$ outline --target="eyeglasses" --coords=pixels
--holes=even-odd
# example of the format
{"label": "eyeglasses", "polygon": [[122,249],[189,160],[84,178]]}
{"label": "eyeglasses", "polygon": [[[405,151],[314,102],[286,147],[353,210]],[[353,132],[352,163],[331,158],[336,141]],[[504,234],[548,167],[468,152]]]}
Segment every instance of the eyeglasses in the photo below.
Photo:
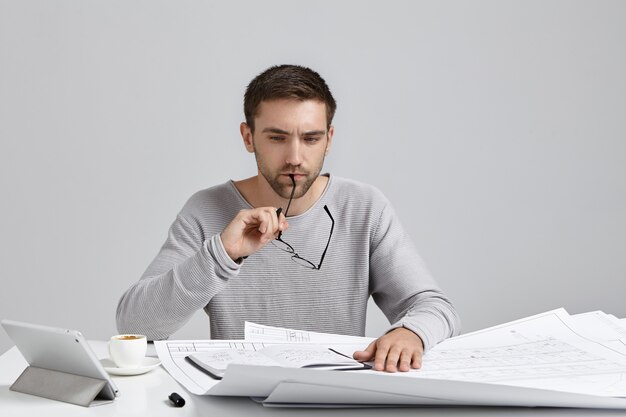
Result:
{"label": "eyeglasses", "polygon": [[[293,261],[303,266],[311,269],[320,270],[328,248],[329,246],[333,231],[335,222],[327,206],[325,204],[324,209],[331,221],[331,228],[326,246],[321,256],[319,263],[316,265],[312,262],[300,256],[289,243],[285,242],[282,238],[282,232],[279,232],[278,237],[272,241],[272,244],[279,249],[290,254]],[[284,214],[286,218],[295,190],[295,180],[292,174],[290,176],[293,186],[290,198]],[[281,208],[277,209],[277,215],[280,216]]]}

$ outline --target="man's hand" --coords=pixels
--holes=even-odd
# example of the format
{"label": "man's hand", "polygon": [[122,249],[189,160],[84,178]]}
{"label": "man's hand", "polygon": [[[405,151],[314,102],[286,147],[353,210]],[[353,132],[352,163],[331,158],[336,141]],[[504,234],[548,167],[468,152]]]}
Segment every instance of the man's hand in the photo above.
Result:
{"label": "man's hand", "polygon": [[222,242],[227,253],[231,259],[235,260],[249,255],[259,250],[269,242],[277,237],[279,232],[287,230],[288,224],[285,217],[282,213],[278,217],[276,214],[276,208],[270,207],[262,207],[253,209],[241,210],[229,224],[225,228],[220,235]]}
{"label": "man's hand", "polygon": [[420,337],[410,330],[403,328],[396,328],[372,342],[364,351],[356,351],[353,355],[354,359],[363,362],[374,360],[374,369],[380,371],[394,372],[399,371],[405,372],[410,370],[411,368],[416,369],[421,367],[422,357],[424,350],[423,342]]}

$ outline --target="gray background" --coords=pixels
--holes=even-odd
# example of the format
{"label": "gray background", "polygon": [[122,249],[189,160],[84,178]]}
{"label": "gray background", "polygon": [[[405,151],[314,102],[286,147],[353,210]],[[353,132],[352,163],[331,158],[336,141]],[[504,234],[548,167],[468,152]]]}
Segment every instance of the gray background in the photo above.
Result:
{"label": "gray background", "polygon": [[[296,63],[313,67],[327,79],[339,104],[334,145],[326,166],[327,171],[376,185],[390,198],[430,269],[459,308],[466,332],[562,306],[572,313],[599,309],[626,317],[626,142],[626,2],[618,1],[342,1],[249,1],[245,2],[169,1],[0,0],[0,280],[0,317],[79,329],[90,339],[104,339],[116,332],[114,317],[118,297],[142,273],[157,252],[175,215],[193,192],[218,183],[255,174],[254,158],[244,151],[238,131],[243,90],[251,78],[271,64]],[[201,311],[174,337],[208,338],[208,320]],[[367,334],[375,336],[387,325],[381,313],[372,307]],[[12,345],[5,333],[0,331],[0,353]]]}

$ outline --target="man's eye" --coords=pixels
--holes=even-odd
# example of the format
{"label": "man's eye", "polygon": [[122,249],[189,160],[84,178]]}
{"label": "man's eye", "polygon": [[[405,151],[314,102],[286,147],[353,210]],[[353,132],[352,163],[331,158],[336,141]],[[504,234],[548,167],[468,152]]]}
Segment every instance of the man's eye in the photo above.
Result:
{"label": "man's eye", "polygon": [[306,137],[305,140],[306,142],[311,143],[315,143],[319,141],[321,139],[318,137]]}
{"label": "man's eye", "polygon": [[270,136],[270,140],[275,141],[282,141],[284,138],[280,136]]}

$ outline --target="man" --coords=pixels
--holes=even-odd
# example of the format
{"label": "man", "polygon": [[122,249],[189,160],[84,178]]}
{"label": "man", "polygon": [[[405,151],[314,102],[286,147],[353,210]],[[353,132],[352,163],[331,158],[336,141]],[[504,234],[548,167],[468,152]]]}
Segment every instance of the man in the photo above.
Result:
{"label": "man", "polygon": [[120,300],[117,311],[118,328],[121,333],[144,333],[152,340],[167,338],[184,324],[200,307],[210,316],[211,337],[221,339],[243,338],[244,321],[323,332],[357,335],[364,335],[367,302],[370,294],[392,324],[388,332],[353,357],[362,361],[374,361],[374,369],[392,372],[419,368],[424,350],[459,332],[459,319],[455,310],[429,274],[385,197],[373,187],[327,174],[320,175],[325,157],[330,150],[334,133],[332,124],[336,103],[324,80],[315,71],[299,66],[284,65],[270,68],[250,82],[244,97],[245,122],[240,127],[245,149],[255,155],[259,175],[236,182],[232,181],[198,192],[190,198],[171,226],[167,240],[140,280],[130,287]]}

